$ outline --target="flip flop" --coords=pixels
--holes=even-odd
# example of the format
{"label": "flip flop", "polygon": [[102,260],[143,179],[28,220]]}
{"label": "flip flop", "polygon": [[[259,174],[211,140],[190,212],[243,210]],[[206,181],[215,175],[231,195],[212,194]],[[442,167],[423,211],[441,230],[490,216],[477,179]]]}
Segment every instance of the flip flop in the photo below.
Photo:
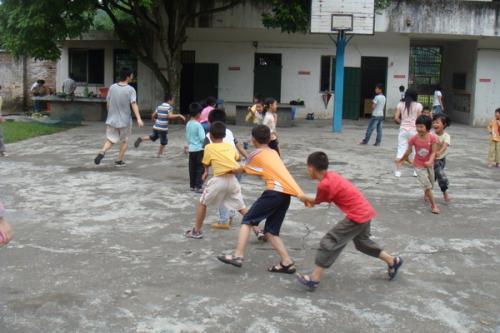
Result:
{"label": "flip flop", "polygon": [[271,272],[278,273],[293,274],[296,272],[296,268],[294,267],[295,263],[293,262],[285,267],[281,261],[280,264],[268,268],[268,271]]}
{"label": "flip flop", "polygon": [[242,267],[243,257],[238,257],[230,255],[221,255],[216,257],[218,258],[217,259],[222,262],[226,264],[229,264],[234,266],[240,268]]}
{"label": "flip flop", "polygon": [[315,281],[311,280],[309,276],[298,273],[296,273],[296,277],[299,283],[306,287],[311,291],[313,291],[318,287],[319,283],[319,281]]}
{"label": "flip flop", "polygon": [[[403,258],[401,257],[395,257],[393,266],[389,266],[388,277],[389,275],[389,280],[393,280],[396,276],[399,268],[402,266],[403,262]],[[390,271],[393,270],[392,272]]]}

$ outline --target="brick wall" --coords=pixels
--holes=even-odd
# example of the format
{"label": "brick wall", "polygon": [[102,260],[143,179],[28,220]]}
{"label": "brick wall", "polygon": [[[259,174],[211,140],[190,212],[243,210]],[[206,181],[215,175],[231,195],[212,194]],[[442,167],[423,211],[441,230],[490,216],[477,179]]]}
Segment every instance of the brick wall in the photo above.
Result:
{"label": "brick wall", "polygon": [[20,112],[24,109],[29,108],[31,104],[30,93],[30,89],[33,83],[40,79],[45,80],[47,86],[55,90],[56,86],[56,63],[51,61],[37,61],[28,58],[24,64],[24,59],[15,60],[9,53],[0,50],[0,86],[2,86],[0,93],[4,100],[3,107],[3,113],[9,113]]}

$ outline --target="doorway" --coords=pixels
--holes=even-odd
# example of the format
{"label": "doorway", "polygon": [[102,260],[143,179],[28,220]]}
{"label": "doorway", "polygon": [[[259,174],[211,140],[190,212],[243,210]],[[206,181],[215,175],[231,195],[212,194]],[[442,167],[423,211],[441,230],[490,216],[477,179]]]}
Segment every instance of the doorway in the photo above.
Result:
{"label": "doorway", "polygon": [[114,49],[113,56],[113,76],[114,82],[119,82],[119,78],[121,69],[125,67],[131,69],[134,74],[134,79],[129,83],[135,90],[138,95],[138,86],[137,82],[138,78],[138,66],[137,57],[130,51],[126,49]]}
{"label": "doorway", "polygon": [[262,98],[273,97],[279,102],[281,98],[281,82],[282,62],[282,58],[281,54],[261,53],[255,53],[254,70],[254,96],[261,96]]}
{"label": "doorway", "polygon": [[375,94],[374,89],[377,84],[382,84],[384,87],[384,95],[386,95],[387,79],[388,61],[388,57],[361,57],[361,106],[358,110],[360,116],[364,116],[364,110],[365,100],[369,99],[370,101],[373,100]]}

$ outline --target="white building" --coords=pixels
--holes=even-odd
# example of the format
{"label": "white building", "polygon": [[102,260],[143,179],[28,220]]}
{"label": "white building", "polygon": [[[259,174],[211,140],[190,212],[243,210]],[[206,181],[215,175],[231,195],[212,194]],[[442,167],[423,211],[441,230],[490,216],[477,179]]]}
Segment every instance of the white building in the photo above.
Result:
{"label": "white building", "polygon": [[[423,102],[428,103],[436,85],[442,85],[446,110],[454,121],[481,127],[493,116],[493,111],[500,106],[500,1],[407,1],[402,0],[376,16],[375,36],[355,36],[346,49],[346,80],[344,116],[355,120],[362,116],[364,100],[372,98],[374,85],[381,82],[386,86],[387,104],[386,116],[392,116],[400,97],[398,87],[411,85],[417,88]],[[184,46],[184,62],[181,101],[199,100],[212,94],[223,100],[230,106],[234,102],[250,102],[255,93],[276,98],[283,103],[298,99],[305,101],[305,107],[299,109],[299,118],[314,111],[316,117],[331,118],[334,98],[332,76],[334,68],[335,45],[327,35],[291,34],[265,29],[261,22],[262,8],[246,5],[214,16],[200,24],[188,29],[188,40]],[[77,73],[82,84],[95,89],[112,84],[119,68],[124,65],[136,66],[139,104],[142,109],[153,109],[161,100],[163,92],[150,70],[140,63],[109,33],[95,32],[78,39],[66,41],[62,51],[62,57],[57,66],[57,87],[71,73]],[[324,96],[328,91],[333,95],[326,106]]]}

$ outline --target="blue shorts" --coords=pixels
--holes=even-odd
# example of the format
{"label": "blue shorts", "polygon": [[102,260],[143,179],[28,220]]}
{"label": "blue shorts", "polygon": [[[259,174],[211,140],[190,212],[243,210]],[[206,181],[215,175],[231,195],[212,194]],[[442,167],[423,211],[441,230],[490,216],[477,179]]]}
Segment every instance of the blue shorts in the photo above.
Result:
{"label": "blue shorts", "polygon": [[154,142],[159,138],[160,138],[160,144],[165,146],[166,145],[168,144],[168,139],[167,137],[168,131],[164,131],[156,130],[154,129],[152,134],[149,136],[150,140]]}
{"label": "blue shorts", "polygon": [[253,204],[243,218],[242,224],[257,226],[262,220],[267,219],[264,228],[264,233],[269,233],[276,236],[279,236],[281,226],[285,218],[285,216],[290,204],[291,196],[287,194],[271,190],[265,190],[262,194]]}

